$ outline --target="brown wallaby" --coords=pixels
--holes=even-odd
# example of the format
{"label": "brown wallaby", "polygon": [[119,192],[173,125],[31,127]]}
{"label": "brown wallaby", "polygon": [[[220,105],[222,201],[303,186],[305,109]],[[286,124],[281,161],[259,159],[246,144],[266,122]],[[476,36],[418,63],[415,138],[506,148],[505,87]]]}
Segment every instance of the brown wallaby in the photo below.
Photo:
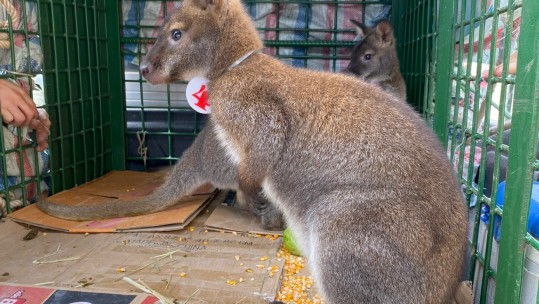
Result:
{"label": "brown wallaby", "polygon": [[322,296],[330,303],[449,303],[461,277],[465,253],[467,223],[465,205],[452,168],[437,138],[414,110],[376,86],[347,75],[326,73],[294,68],[283,64],[276,59],[258,52],[262,45],[254,26],[239,0],[185,0],[166,22],[154,46],[146,57],[142,73],[151,84],[163,83],[203,76],[209,80],[208,96],[212,109],[211,118],[217,138],[238,170],[238,187],[247,197],[256,197],[260,189],[283,213],[311,267]]}
{"label": "brown wallaby", "polygon": [[[168,175],[165,183],[145,198],[127,204],[122,201],[112,200],[106,204],[83,206],[72,206],[60,205],[50,202],[43,196],[38,200],[37,205],[41,210],[56,217],[72,220],[94,220],[145,214],[163,210],[175,204],[179,198],[190,193],[198,187],[208,182],[219,188],[226,189],[238,189],[237,176],[237,167],[230,162],[224,149],[217,140],[214,126],[210,118],[207,124],[197,137],[190,147],[186,150]],[[273,205],[268,203],[264,197],[259,196],[254,198],[244,198],[252,200],[245,203],[253,213],[260,216],[263,228],[271,230],[278,230],[283,228],[284,224],[281,212]]]}
{"label": "brown wallaby", "polygon": [[378,85],[388,92],[402,100],[406,101],[406,87],[405,82],[400,72],[399,62],[396,49],[396,42],[390,22],[386,20],[379,21],[374,28],[370,28],[355,20],[350,20],[356,27],[356,31],[360,39],[352,51],[351,60],[348,66],[348,71],[358,76],[368,82]]}

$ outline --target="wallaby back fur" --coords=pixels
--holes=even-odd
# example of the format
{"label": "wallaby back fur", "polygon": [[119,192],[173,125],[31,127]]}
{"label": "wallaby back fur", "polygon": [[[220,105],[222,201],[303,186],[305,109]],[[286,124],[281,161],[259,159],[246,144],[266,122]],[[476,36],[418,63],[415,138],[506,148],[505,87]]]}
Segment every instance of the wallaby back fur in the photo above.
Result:
{"label": "wallaby back fur", "polygon": [[[41,210],[56,217],[72,220],[96,220],[145,214],[160,211],[176,204],[179,198],[189,194],[203,184],[210,183],[221,189],[238,189],[237,174],[237,167],[228,159],[224,149],[217,140],[213,123],[209,120],[207,124],[192,144],[184,153],[169,173],[164,184],[146,197],[128,203],[118,200],[114,200],[98,205],[59,205],[51,202],[44,196],[39,198],[37,205]],[[284,224],[281,212],[273,205],[268,203],[264,197],[259,196],[243,202],[254,213],[260,216],[263,228],[271,230],[278,230],[283,228]]]}
{"label": "wallaby back fur", "polygon": [[406,87],[405,82],[400,72],[399,62],[396,49],[396,42],[390,22],[386,20],[379,21],[374,28],[370,28],[363,24],[351,18],[351,22],[356,26],[356,31],[360,39],[352,51],[351,60],[348,66],[348,71],[358,76],[368,82],[379,85],[384,90],[404,101],[406,100]]}
{"label": "wallaby back fur", "polygon": [[327,303],[449,303],[461,277],[465,252],[467,223],[465,207],[460,189],[444,151],[434,134],[411,108],[377,87],[350,76],[292,68],[267,55],[255,52],[235,67],[230,66],[247,53],[259,50],[262,45],[254,26],[239,0],[185,0],[166,22],[154,46],[145,59],[144,77],[151,83],[163,83],[203,76],[210,80],[208,95],[212,108],[211,118],[219,141],[232,162],[237,163],[239,188],[247,196],[257,196],[261,185],[265,194],[283,213],[311,267],[320,291]]}

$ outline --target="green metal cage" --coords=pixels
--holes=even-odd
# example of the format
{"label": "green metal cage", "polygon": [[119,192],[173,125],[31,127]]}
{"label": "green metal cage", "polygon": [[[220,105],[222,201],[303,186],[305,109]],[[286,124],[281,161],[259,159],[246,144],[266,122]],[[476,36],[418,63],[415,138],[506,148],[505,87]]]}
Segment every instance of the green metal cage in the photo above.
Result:
{"label": "green metal cage", "polygon": [[[403,74],[407,80],[409,99],[431,124],[441,140],[447,147],[448,156],[455,166],[456,173],[462,184],[465,196],[470,208],[470,261],[467,273],[468,279],[473,281],[475,303],[537,303],[538,285],[537,260],[535,256],[539,249],[537,239],[528,232],[528,217],[531,201],[533,182],[537,177],[537,162],[539,71],[536,66],[539,59],[539,2],[531,0],[477,0],[451,0],[447,1],[394,1],[393,22],[404,25],[398,35]],[[532,221],[530,231],[534,232]]]}
{"label": "green metal cage", "polygon": [[[339,0],[307,1],[245,0],[245,5],[253,18],[265,45],[264,51],[291,65],[342,73],[347,64],[355,38],[354,28],[348,19],[353,18],[371,25],[377,20],[391,16],[395,28],[402,73],[406,81],[408,100],[433,128],[446,148],[462,186],[470,211],[469,262],[465,279],[473,280],[475,303],[524,303],[537,302],[539,279],[535,280],[533,253],[539,250],[537,239],[528,232],[528,217],[534,177],[539,168],[537,159],[539,70],[539,2],[532,0],[448,0],[351,1]],[[53,193],[74,187],[117,169],[147,170],[157,166],[173,164],[205,125],[205,117],[188,108],[184,95],[185,83],[156,86],[147,85],[138,71],[138,65],[151,45],[164,17],[182,1],[159,0],[117,1],[93,0],[1,0],[0,5],[0,30],[0,76],[21,82],[36,100],[44,95],[44,107],[52,121],[49,152],[44,156],[36,152],[34,146],[35,136],[23,129],[6,126],[0,134],[0,158],[1,162],[0,203],[8,214],[13,208],[30,203],[41,190],[48,189]],[[38,74],[43,76],[43,85],[34,85],[40,82]],[[7,48],[1,48],[2,41],[7,41]],[[16,10],[8,10],[8,1]],[[10,164],[18,170],[10,172]]]}
{"label": "green metal cage", "polygon": [[[48,170],[49,155],[45,152],[39,153],[33,144],[36,140],[35,134],[26,128],[22,127],[16,127],[11,124],[3,123],[0,138],[0,218],[3,218],[15,208],[20,208],[32,202],[38,193],[49,188],[44,180],[47,176]],[[43,89],[36,83],[43,83],[38,79],[32,77],[41,70],[41,65],[31,56],[37,48],[34,38],[39,36],[35,3],[13,3],[9,1],[0,1],[0,81],[9,82],[26,90],[40,108],[44,107]],[[3,98],[2,102],[8,102]]]}

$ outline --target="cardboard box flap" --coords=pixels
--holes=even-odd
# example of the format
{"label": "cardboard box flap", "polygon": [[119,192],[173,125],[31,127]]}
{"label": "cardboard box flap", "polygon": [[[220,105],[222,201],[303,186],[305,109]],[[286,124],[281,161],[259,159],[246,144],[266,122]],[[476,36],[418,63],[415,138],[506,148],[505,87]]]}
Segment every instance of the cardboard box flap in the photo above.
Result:
{"label": "cardboard box flap", "polygon": [[[209,203],[215,194],[215,188],[205,185],[197,190],[195,195],[179,198],[176,205],[164,211],[144,215],[96,221],[73,221],[56,218],[43,212],[35,205],[31,205],[10,214],[9,217],[15,221],[44,228],[73,233],[85,233],[130,231],[134,229],[140,231],[164,231],[168,231],[172,229],[182,229]],[[57,204],[73,205],[105,204],[115,200],[125,201],[125,208],[129,208],[129,203],[136,199],[143,197],[157,188],[164,180],[164,173],[151,173],[128,171],[114,171],[102,177],[78,187],[64,191],[50,197],[49,200]]]}

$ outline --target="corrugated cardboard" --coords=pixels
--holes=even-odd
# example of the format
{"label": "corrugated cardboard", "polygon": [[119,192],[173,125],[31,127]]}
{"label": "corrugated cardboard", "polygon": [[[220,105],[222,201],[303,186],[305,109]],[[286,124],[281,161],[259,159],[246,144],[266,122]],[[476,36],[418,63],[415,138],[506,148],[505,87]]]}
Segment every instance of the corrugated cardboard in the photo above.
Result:
{"label": "corrugated cardboard", "polygon": [[[136,281],[140,279],[150,287],[165,296],[190,303],[266,303],[274,298],[278,290],[280,271],[270,276],[267,268],[274,266],[281,270],[285,260],[275,257],[281,245],[281,238],[274,239],[245,234],[224,233],[204,230],[203,225],[215,207],[221,203],[224,194],[220,193],[213,202],[196,217],[190,225],[190,229],[164,233],[154,233],[142,232],[138,233],[72,234],[49,231],[44,235],[42,230],[35,239],[28,241],[22,239],[30,230],[10,220],[0,224],[0,282],[23,284],[31,284],[51,282],[47,287],[116,293],[139,293],[134,287],[123,281],[121,277],[126,276]],[[32,262],[43,257],[42,261],[48,261],[76,257],[81,259],[45,264],[36,264]],[[91,283],[83,288],[82,282]],[[183,277],[179,273],[186,273]]]}
{"label": "corrugated cardboard", "polygon": [[246,233],[250,233],[266,235],[277,235],[282,236],[283,231],[276,231],[263,229],[259,218],[252,215],[248,210],[242,209],[235,204],[234,206],[220,205],[216,207],[204,225],[206,229],[210,230]]}
{"label": "corrugated cardboard", "polygon": [[[10,214],[9,217],[15,221],[39,227],[73,233],[80,233],[144,231],[168,231],[182,229],[205,207],[215,194],[215,189],[210,186],[204,186],[199,189],[191,196],[179,198],[177,205],[167,210],[146,215],[97,221],[73,221],[56,218],[43,212],[33,204]],[[164,180],[165,175],[161,173],[152,173],[128,171],[114,171],[81,186],[48,197],[50,201],[58,204],[77,205],[103,204],[113,199],[125,201],[127,209],[130,201],[144,196],[156,189]]]}

